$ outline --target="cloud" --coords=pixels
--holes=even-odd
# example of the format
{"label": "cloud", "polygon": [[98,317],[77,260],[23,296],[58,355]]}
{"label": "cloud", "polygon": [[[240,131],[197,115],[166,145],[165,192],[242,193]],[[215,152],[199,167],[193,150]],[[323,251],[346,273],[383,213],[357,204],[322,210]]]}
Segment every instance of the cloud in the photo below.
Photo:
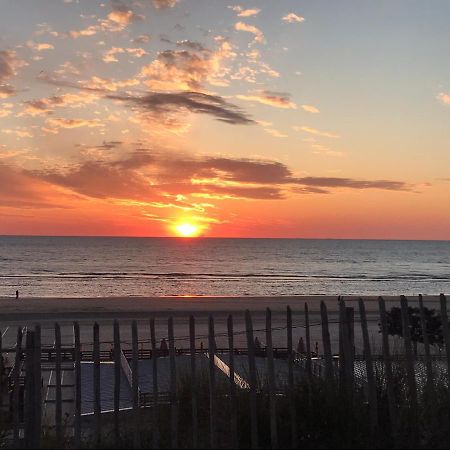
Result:
{"label": "cloud", "polygon": [[53,185],[42,180],[27,171],[0,162],[0,178],[2,181],[2,187],[0,190],[0,206],[15,208],[65,208],[67,203],[62,203],[61,200],[68,200],[60,195]]}
{"label": "cloud", "polygon": [[231,9],[235,12],[236,12],[238,17],[249,17],[257,15],[261,10],[257,8],[249,9],[245,9],[241,6],[237,5],[238,6],[229,6],[227,7]]}
{"label": "cloud", "polygon": [[149,43],[151,40],[151,36],[148,34],[142,34],[133,39],[132,40],[133,43],[144,44]]}
{"label": "cloud", "polygon": [[294,126],[294,130],[298,131],[302,131],[311,134],[324,137],[333,138],[340,138],[340,136],[334,133],[326,132],[321,131],[311,127],[305,126],[300,127]]}
{"label": "cloud", "polygon": [[100,120],[96,119],[77,119],[55,118],[49,118],[45,121],[48,125],[57,129],[62,128],[67,129],[71,129],[83,127],[93,128],[100,127],[104,126]]}
{"label": "cloud", "polygon": [[132,106],[138,107],[144,111],[160,114],[169,113],[180,113],[188,111],[193,113],[210,115],[220,121],[236,125],[246,125],[254,123],[247,115],[234,105],[225,101],[223,97],[196,92],[189,92],[167,93],[159,92],[161,93],[152,93],[144,96],[118,95],[107,95],[108,99],[119,100]]}
{"label": "cloud", "polygon": [[302,109],[306,111],[307,112],[311,113],[316,114],[320,113],[320,110],[316,107],[311,105],[303,104],[305,105],[301,105]]}
{"label": "cloud", "polygon": [[107,63],[118,62],[118,60],[116,57],[117,54],[122,54],[126,53],[137,58],[140,58],[148,54],[144,49],[140,48],[129,48],[113,47],[109,50],[103,54],[102,60]]}
{"label": "cloud", "polygon": [[244,100],[251,101],[255,101],[263,104],[268,105],[279,108],[288,109],[297,109],[296,105],[290,98],[290,94],[284,93],[275,92],[267,91],[260,91],[250,95],[237,95],[237,98]]}
{"label": "cloud", "polygon": [[15,88],[5,83],[12,78],[17,74],[18,69],[27,65],[26,62],[18,58],[16,52],[7,50],[0,50],[0,98],[5,98],[15,94],[16,91]]}
{"label": "cloud", "polygon": [[443,104],[450,105],[450,94],[442,92],[440,93],[439,93],[437,97]]}
{"label": "cloud", "polygon": [[182,48],[177,50],[167,50],[159,53],[157,58],[150,64],[143,67],[139,76],[145,79],[145,84],[152,89],[161,90],[199,90],[207,83],[216,86],[223,86],[229,84],[224,77],[229,73],[225,67],[226,61],[234,59],[236,55],[232,50],[231,45],[225,40],[221,40],[216,50],[209,50],[199,43],[190,41],[182,41],[177,43],[177,47]]}
{"label": "cloud", "polygon": [[261,30],[254,26],[241,22],[237,22],[235,25],[235,29],[238,31],[242,31],[250,33],[254,35],[255,37],[255,42],[262,43],[266,42],[265,41],[264,35]]}
{"label": "cloud", "polygon": [[158,9],[162,9],[171,8],[175,7],[176,5],[180,0],[152,0],[153,6]]}
{"label": "cloud", "polygon": [[380,180],[371,181],[346,178],[322,177],[305,177],[303,178],[298,178],[297,183],[306,186],[324,188],[346,188],[362,190],[369,189],[378,189],[396,191],[411,191],[412,186],[402,181]]}
{"label": "cloud", "polygon": [[46,98],[31,100],[24,102],[25,108],[18,116],[20,117],[24,115],[35,116],[51,114],[56,108],[65,107],[77,108],[94,102],[98,97],[98,95],[88,92],[83,92],[75,94],[70,93]]}
{"label": "cloud", "polygon": [[283,21],[289,23],[300,23],[305,21],[304,17],[299,16],[294,13],[290,13],[281,18]]}
{"label": "cloud", "polygon": [[52,50],[55,48],[53,44],[45,43],[37,43],[31,40],[28,40],[26,44],[28,48],[39,52],[47,50]]}

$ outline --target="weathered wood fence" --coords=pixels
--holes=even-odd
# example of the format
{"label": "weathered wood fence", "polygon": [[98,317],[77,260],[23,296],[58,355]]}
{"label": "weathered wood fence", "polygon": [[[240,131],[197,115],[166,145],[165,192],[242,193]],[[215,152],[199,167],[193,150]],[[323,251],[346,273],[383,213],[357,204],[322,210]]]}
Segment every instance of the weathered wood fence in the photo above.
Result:
{"label": "weathered wood fence", "polygon": [[[180,415],[177,379],[177,356],[190,355],[189,371],[191,392],[190,415],[182,419],[190,423],[191,441],[182,443],[183,447],[198,448],[201,416],[199,406],[201,376],[196,355],[205,355],[209,361],[207,370],[209,403],[208,415],[210,448],[218,448],[218,399],[228,402],[230,414],[228,419],[229,439],[233,447],[239,447],[238,424],[238,392],[243,389],[249,392],[250,445],[256,449],[260,444],[260,425],[258,421],[257,398],[263,390],[268,397],[268,418],[271,448],[279,448],[279,421],[277,410],[280,396],[288,398],[291,448],[298,448],[297,415],[302,413],[295,401],[296,382],[293,369],[303,369],[304,379],[309,385],[318,377],[335,384],[348,396],[362,387],[366,395],[369,411],[370,430],[375,440],[379,427],[380,412],[378,406],[375,368],[377,363],[383,363],[389,409],[389,420],[394,437],[398,426],[397,406],[393,389],[393,359],[388,332],[385,301],[379,297],[379,318],[382,342],[382,355],[374,355],[369,336],[365,303],[359,300],[357,313],[361,327],[364,355],[355,355],[355,312],[339,297],[339,354],[333,356],[327,307],[323,301],[320,308],[323,352],[321,356],[313,355],[308,304],[304,308],[305,350],[301,355],[294,350],[292,310],[287,306],[285,333],[287,348],[273,347],[272,312],[267,308],[264,347],[255,344],[252,316],[248,310],[245,314],[245,329],[247,347],[235,349],[234,339],[233,316],[228,316],[227,327],[228,347],[217,348],[214,318],[209,316],[208,331],[208,348],[197,348],[196,323],[194,316],[189,317],[189,349],[177,349],[172,317],[168,319],[167,347],[157,349],[154,317],[149,319],[150,340],[147,348],[139,345],[137,321],[132,321],[132,349],[122,349],[119,322],[114,321],[114,340],[110,351],[101,350],[99,323],[94,324],[92,349],[82,349],[79,323],[73,323],[73,346],[61,346],[61,327],[56,323],[54,346],[49,348],[41,347],[41,329],[39,325],[25,329],[18,327],[13,366],[6,378],[3,358],[0,358],[1,402],[9,393],[9,414],[4,404],[0,404],[2,414],[9,427],[6,437],[9,446],[15,448],[41,448],[43,436],[43,396],[42,375],[43,365],[51,363],[54,371],[55,398],[54,426],[50,431],[57,447],[80,448],[88,435],[96,448],[104,446],[105,419],[102,409],[102,362],[114,363],[114,394],[112,416],[112,440],[119,449],[122,444],[121,425],[124,419],[121,406],[121,384],[125,375],[131,390],[131,411],[125,420],[132,423],[132,446],[139,449],[143,444],[141,438],[143,430],[151,432],[151,447],[159,449],[161,436],[158,421],[163,404],[169,411],[170,444],[174,449],[180,446]],[[418,421],[418,392],[416,368],[416,357],[413,353],[409,331],[408,300],[401,296],[401,309],[404,337],[404,351],[402,358],[405,363],[412,421]],[[82,414],[82,363],[89,361],[92,365],[92,419],[87,423]],[[63,419],[62,373],[64,364],[69,364],[73,373],[73,416],[66,424]],[[450,369],[450,331],[448,325],[446,296],[441,295],[440,300],[446,362]],[[151,391],[141,392],[139,381],[140,359],[151,359]],[[158,392],[158,360],[164,357],[169,359],[169,391]],[[226,394],[218,390],[217,369],[221,354],[228,356],[225,373],[229,380]],[[287,362],[287,384],[282,390],[276,384],[276,374],[274,362],[278,358]],[[434,373],[428,338],[424,337],[426,375],[428,388],[432,390]],[[236,372],[235,355],[244,355],[248,362],[247,380],[243,380]],[[267,362],[264,377],[267,382],[262,386],[256,363],[257,357],[265,357]],[[361,361],[365,363],[365,373],[362,378],[355,372],[355,365]],[[422,297],[419,301],[423,329],[426,329]],[[151,411],[150,417],[145,415],[148,426],[144,422],[143,410]],[[417,436],[411,436],[412,441],[417,443]]]}

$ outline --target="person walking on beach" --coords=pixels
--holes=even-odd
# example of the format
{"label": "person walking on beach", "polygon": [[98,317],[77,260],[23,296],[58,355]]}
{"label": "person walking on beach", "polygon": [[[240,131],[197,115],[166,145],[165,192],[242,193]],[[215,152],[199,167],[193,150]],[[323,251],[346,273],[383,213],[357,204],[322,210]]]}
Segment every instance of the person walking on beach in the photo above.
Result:
{"label": "person walking on beach", "polygon": [[20,291],[16,290],[15,297],[17,300],[19,297],[19,292]]}

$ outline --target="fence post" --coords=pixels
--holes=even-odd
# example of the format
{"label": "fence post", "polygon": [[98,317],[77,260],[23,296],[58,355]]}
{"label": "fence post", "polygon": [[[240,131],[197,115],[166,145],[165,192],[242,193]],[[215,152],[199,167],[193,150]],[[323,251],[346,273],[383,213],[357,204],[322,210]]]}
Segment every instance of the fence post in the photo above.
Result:
{"label": "fence post", "polygon": [[152,445],[153,449],[158,449],[158,437],[159,433],[158,424],[158,379],[157,360],[158,356],[156,342],[155,325],[155,321],[153,317],[150,320],[150,331],[152,351],[152,387],[153,397],[152,420]]}
{"label": "fence post", "polygon": [[249,370],[250,398],[250,409],[251,431],[251,449],[258,449],[258,435],[257,412],[256,398],[257,380],[255,358],[255,353],[252,318],[249,310],[246,310],[245,314],[248,355]]}
{"label": "fence post", "polygon": [[139,398],[139,364],[138,357],[139,357],[137,320],[133,320],[132,323],[132,397],[133,417],[134,415],[133,423],[133,442],[134,448],[140,448],[141,444],[140,439],[140,421]]}
{"label": "fence post", "polygon": [[309,311],[308,304],[305,302],[304,310],[305,314],[305,330],[307,359],[306,362],[306,369],[308,377],[309,382],[311,383],[312,379],[312,370],[311,349],[310,330],[309,315]]}
{"label": "fence post", "polygon": [[19,449],[20,447],[20,380],[22,353],[22,345],[23,333],[22,328],[20,325],[17,330],[16,346],[15,357],[14,374],[13,401],[13,414],[14,430],[13,434],[14,444],[14,448]]}
{"label": "fence post", "polygon": [[328,381],[332,381],[334,379],[332,359],[331,346],[329,329],[328,322],[328,317],[327,308],[323,300],[321,303],[320,307],[321,311],[322,331],[323,346],[325,362],[325,376]]}
{"label": "fence post", "polygon": [[[340,319],[339,323],[340,337],[340,375],[344,377],[340,381],[341,385],[345,390],[348,395],[352,396],[353,392],[354,377],[353,352],[351,345],[350,331],[351,327],[348,321],[349,315],[343,299],[340,299],[339,304],[339,315]],[[353,316],[353,309],[351,314]]]}
{"label": "fence post", "polygon": [[36,324],[34,333],[33,364],[34,380],[35,384],[34,388],[35,404],[34,408],[35,412],[34,424],[35,426],[35,440],[33,443],[35,449],[41,449],[41,436],[42,414],[42,387],[41,364],[41,328],[39,324]]}
{"label": "fence post", "polygon": [[208,346],[209,368],[209,380],[210,414],[210,447],[213,449],[217,448],[216,425],[216,398],[215,400],[216,392],[215,367],[215,340],[214,319],[210,314],[209,319]]}
{"label": "fence post", "polygon": [[100,382],[101,378],[100,367],[100,352],[99,329],[99,325],[96,321],[93,328],[93,374],[94,402],[94,433],[95,447],[98,448],[100,447],[101,437],[101,387]]}
{"label": "fence post", "polygon": [[408,391],[410,399],[412,418],[412,432],[411,436],[415,445],[418,435],[417,431],[418,419],[418,404],[416,383],[415,376],[413,351],[412,347],[410,331],[410,325],[408,307],[408,303],[406,297],[402,295],[401,300],[402,328],[404,342],[406,361]]}
{"label": "fence post", "polygon": [[287,340],[288,362],[288,386],[289,408],[290,412],[291,432],[291,444],[292,448],[297,448],[297,426],[296,411],[294,395],[294,381],[293,368],[294,358],[293,347],[292,324],[292,312],[290,306],[287,306],[287,314],[286,318],[287,322]]}
{"label": "fence post", "polygon": [[268,377],[269,398],[270,420],[271,447],[274,449],[278,449],[277,421],[275,387],[275,378],[273,354],[272,331],[272,315],[271,311],[268,307],[266,310],[266,335],[267,355]]}
{"label": "fence post", "polygon": [[229,354],[229,367],[230,371],[229,378],[230,395],[231,427],[231,447],[237,449],[238,447],[237,415],[237,410],[236,387],[235,381],[234,358],[234,338],[233,323],[233,319],[232,315],[229,315],[227,321],[228,340]]}
{"label": "fence post", "polygon": [[433,380],[433,369],[430,348],[427,323],[426,322],[425,311],[423,303],[423,299],[422,294],[419,294],[419,300],[420,318],[423,340],[424,347],[425,351],[425,360],[427,376],[427,387],[430,391],[434,391]]}
{"label": "fence post", "polygon": [[445,345],[447,360],[447,370],[448,384],[450,388],[450,333],[448,320],[447,307],[447,303],[446,298],[444,294],[440,294],[441,317],[442,323],[443,336]]}
{"label": "fence post", "polygon": [[116,448],[122,448],[121,444],[120,425],[120,419],[119,421],[120,413],[120,405],[121,383],[121,351],[120,330],[120,326],[117,320],[114,320],[114,439]]}
{"label": "fence post", "polygon": [[398,430],[397,423],[397,410],[394,389],[393,390],[394,382],[392,368],[391,354],[390,351],[388,330],[386,309],[385,304],[385,300],[381,297],[377,300],[379,301],[380,321],[382,336],[382,342],[383,358],[385,371],[389,413],[392,434],[395,447],[398,438],[397,434]]}
{"label": "fence post", "polygon": [[56,363],[55,361],[56,393],[55,398],[56,402],[55,407],[55,421],[56,439],[57,447],[62,448],[62,399],[61,376],[61,334],[60,325],[56,322],[54,326],[55,337],[55,341]]}
{"label": "fence post", "polygon": [[192,314],[189,318],[190,351],[191,375],[192,397],[191,402],[192,424],[192,440],[193,448],[196,449],[198,448],[198,416],[197,393],[197,388],[196,365],[196,353],[195,330],[195,319]]}
{"label": "fence post", "polygon": [[175,356],[174,330],[173,325],[173,317],[169,317],[168,322],[168,338],[169,342],[170,374],[170,394],[171,416],[171,444],[172,448],[178,448],[178,416],[177,393],[176,365]]}
{"label": "fence post", "polygon": [[373,442],[374,444],[377,440],[378,420],[378,411],[377,394],[376,381],[374,372],[373,363],[368,330],[366,312],[364,302],[360,297],[359,302],[359,306],[364,349],[364,353],[366,364],[366,368],[368,388],[368,394],[370,413],[370,423]]}
{"label": "fence post", "polygon": [[24,419],[24,432],[25,448],[30,449],[34,448],[35,436],[34,437],[35,431],[35,387],[33,365],[34,367],[34,333],[28,329],[26,335],[25,373],[26,374],[25,383]]}
{"label": "fence post", "polygon": [[74,445],[77,450],[81,447],[81,367],[80,330],[78,322],[73,322],[74,342],[74,360],[75,394],[74,428]]}

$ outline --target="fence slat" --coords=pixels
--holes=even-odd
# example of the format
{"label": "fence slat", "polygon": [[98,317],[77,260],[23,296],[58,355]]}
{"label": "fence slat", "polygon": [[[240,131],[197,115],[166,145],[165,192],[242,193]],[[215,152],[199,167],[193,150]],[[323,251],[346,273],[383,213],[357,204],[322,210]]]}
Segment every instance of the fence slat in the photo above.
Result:
{"label": "fence slat", "polygon": [[410,326],[408,307],[408,303],[405,296],[401,296],[402,329],[404,342],[406,362],[408,392],[410,401],[411,415],[411,437],[413,444],[417,444],[418,406],[417,389],[415,375],[413,350],[411,341]]}
{"label": "fence slat", "polygon": [[423,298],[421,294],[419,294],[419,302],[420,318],[423,340],[424,347],[425,353],[425,361],[427,376],[427,386],[429,390],[434,390],[433,379],[433,369],[431,356],[429,339],[424,307],[423,302]]}
{"label": "fence slat", "polygon": [[330,381],[334,379],[333,370],[333,366],[331,349],[331,345],[329,329],[327,308],[325,302],[321,301],[320,309],[321,311],[322,333],[323,346],[325,363],[325,375],[326,379]]}
{"label": "fence slat", "polygon": [[250,409],[251,431],[251,449],[258,449],[258,435],[257,412],[256,395],[257,383],[257,379],[255,357],[255,351],[252,320],[249,309],[245,313],[247,344],[248,353],[249,373],[250,395]]}
{"label": "fence slat", "polygon": [[159,439],[158,416],[158,375],[157,364],[158,356],[156,343],[155,322],[153,316],[150,320],[150,332],[152,351],[152,389],[153,397],[152,420],[152,445],[153,449],[158,449]]}
{"label": "fence slat", "polygon": [[238,448],[237,405],[235,377],[234,362],[234,340],[233,319],[232,315],[229,315],[227,321],[228,342],[229,354],[229,366],[230,372],[229,376],[230,398],[230,408],[231,416],[230,414],[231,426],[231,447],[235,449]]}
{"label": "fence slat", "polygon": [[99,324],[95,323],[93,327],[93,379],[94,401],[94,440],[96,448],[100,447],[101,439],[101,390],[100,355],[100,347],[99,328]]}
{"label": "fence slat", "polygon": [[191,374],[191,391],[192,389],[191,398],[192,428],[192,444],[194,449],[198,449],[198,416],[197,393],[196,354],[195,329],[195,318],[191,315],[189,319],[190,345],[190,352]]}
{"label": "fence slat", "polygon": [[305,326],[306,348],[307,355],[306,364],[306,369],[308,377],[309,382],[313,381],[312,380],[312,371],[311,348],[310,328],[309,315],[309,310],[308,305],[305,301],[304,309],[305,317]]}
{"label": "fence slat", "polygon": [[440,302],[441,312],[442,324],[443,336],[445,345],[447,360],[447,373],[449,388],[450,386],[450,332],[448,320],[447,305],[446,298],[444,294],[440,294]]}
{"label": "fence slat", "polygon": [[360,315],[364,349],[364,355],[366,363],[366,368],[368,391],[370,422],[373,443],[375,443],[377,438],[378,424],[378,413],[377,392],[375,375],[374,370],[368,330],[367,319],[364,301],[360,297],[359,302],[359,309]]}
{"label": "fence slat", "polygon": [[26,335],[26,345],[25,368],[26,377],[25,382],[24,420],[24,432],[25,448],[30,449],[34,448],[33,444],[35,440],[34,434],[35,432],[35,425],[34,421],[35,417],[34,413],[35,403],[35,397],[34,386],[35,388],[33,367],[34,359],[33,351],[34,349],[34,333],[28,329]]}
{"label": "fence slat", "polygon": [[210,447],[213,449],[217,448],[216,424],[217,420],[216,415],[217,414],[216,407],[216,391],[215,368],[215,340],[214,319],[210,314],[209,319],[208,344],[209,370],[209,389],[210,411]]}
{"label": "fence slat", "polygon": [[41,364],[41,326],[36,323],[34,333],[33,363],[34,381],[34,395],[35,403],[33,408],[35,412],[34,423],[35,428],[34,433],[35,439],[32,446],[36,449],[41,449],[41,437],[42,415],[42,387]]}
{"label": "fence slat", "polygon": [[74,363],[75,375],[75,401],[74,424],[74,445],[77,450],[81,447],[81,353],[80,332],[80,328],[78,322],[74,322],[73,326],[74,338],[74,357],[75,361]]}
{"label": "fence slat", "polygon": [[178,416],[177,393],[176,365],[175,356],[174,330],[173,323],[173,317],[169,317],[168,322],[168,332],[169,348],[170,370],[170,395],[171,417],[171,444],[172,448],[178,448]]}
{"label": "fence slat", "polygon": [[269,399],[270,426],[271,446],[274,450],[278,448],[277,419],[276,407],[275,384],[275,377],[273,353],[272,330],[272,315],[271,311],[268,307],[266,310],[266,334],[267,356],[268,377]]}
{"label": "fence slat", "polygon": [[382,337],[382,343],[383,359],[385,372],[387,395],[388,399],[389,417],[394,444],[395,447],[398,438],[397,415],[397,410],[394,389],[394,381],[392,367],[391,355],[389,343],[389,339],[387,321],[387,317],[385,304],[385,300],[381,297],[377,300],[379,301],[380,321]]}
{"label": "fence slat", "polygon": [[113,349],[114,355],[114,440],[115,448],[122,448],[121,442],[120,427],[120,405],[121,383],[121,351],[120,330],[120,326],[117,320],[114,320],[113,330],[114,338],[114,345]]}
{"label": "fence slat", "polygon": [[55,349],[56,353],[55,372],[56,393],[55,397],[56,401],[55,408],[55,419],[56,441],[58,447],[61,448],[62,446],[62,405],[61,370],[61,332],[60,325],[56,322],[54,326],[55,338]]}
{"label": "fence slat", "polygon": [[133,421],[133,440],[134,448],[139,449],[141,444],[140,439],[140,420],[139,397],[139,375],[138,371],[139,363],[138,359],[139,357],[137,320],[133,320],[132,323],[132,388],[132,403],[134,420]]}
{"label": "fence slat", "polygon": [[292,323],[292,311],[289,305],[286,309],[287,331],[287,341],[288,363],[288,385],[289,407],[290,414],[291,436],[291,444],[292,448],[297,448],[297,424],[295,403],[294,396],[294,380],[293,369],[294,357],[293,346]]}
{"label": "fence slat", "polygon": [[13,414],[14,430],[13,432],[14,448],[19,449],[20,447],[20,396],[20,385],[19,381],[21,369],[21,361],[22,347],[23,333],[22,328],[20,325],[17,330],[16,346],[15,357],[14,374],[13,375],[14,379],[13,396]]}

